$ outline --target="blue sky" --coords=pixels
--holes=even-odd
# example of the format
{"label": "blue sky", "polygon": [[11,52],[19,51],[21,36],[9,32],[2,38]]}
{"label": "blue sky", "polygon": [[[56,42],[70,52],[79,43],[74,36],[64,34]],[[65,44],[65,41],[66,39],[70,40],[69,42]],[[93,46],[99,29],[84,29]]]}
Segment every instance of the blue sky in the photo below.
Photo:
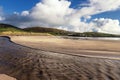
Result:
{"label": "blue sky", "polygon": [[[19,12],[19,13],[25,10],[30,10],[33,6],[37,5],[35,4],[39,2],[42,0],[33,0],[29,1],[21,0],[1,0],[0,3],[1,8],[2,7],[5,14],[12,14],[14,12]],[[110,11],[98,14],[92,16],[94,17],[91,18],[102,18],[100,17],[105,18],[119,19],[120,21],[120,10],[116,10],[114,11]],[[70,7],[73,8],[78,8],[80,4],[82,4],[88,2],[88,0],[68,0],[72,2],[70,3],[72,3]]]}
{"label": "blue sky", "polygon": [[120,20],[120,9],[118,10],[105,12],[98,14],[92,16],[92,18],[107,18],[116,19]]}
{"label": "blue sky", "polygon": [[[4,12],[10,14],[8,13],[12,13],[16,11],[17,12],[22,12],[22,11],[31,9],[33,6],[36,6],[34,5],[42,0],[33,0],[29,1],[21,0],[1,0],[0,2],[0,6],[2,6],[4,10]],[[72,2],[72,3],[70,7],[75,8],[81,3],[85,2],[85,0],[68,0]],[[26,6],[23,6],[24,5]]]}
{"label": "blue sky", "polygon": [[[22,0],[1,0],[0,3],[0,23],[5,23],[14,25],[18,27],[24,27],[37,26],[41,26],[52,27],[66,30],[80,32],[92,31],[94,30],[99,32],[114,33],[120,34],[120,0],[115,0],[117,1],[111,0],[110,0],[106,2],[106,0],[32,0],[28,1]],[[15,12],[19,13],[17,14],[13,13]],[[40,2],[42,1],[43,3]],[[71,1],[71,5],[70,3]]]}
{"label": "blue sky", "polygon": [[16,11],[17,12],[22,12],[22,11],[31,9],[34,5],[35,7],[35,4],[39,2],[39,0],[32,0],[28,1],[22,0],[1,0],[0,2],[0,6],[2,6],[4,11],[6,14],[10,14]]}

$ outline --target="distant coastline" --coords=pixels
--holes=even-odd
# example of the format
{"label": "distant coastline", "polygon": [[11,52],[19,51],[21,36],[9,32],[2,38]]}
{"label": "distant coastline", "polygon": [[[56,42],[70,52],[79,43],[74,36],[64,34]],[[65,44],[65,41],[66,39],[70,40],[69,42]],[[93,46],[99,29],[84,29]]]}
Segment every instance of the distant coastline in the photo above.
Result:
{"label": "distant coastline", "polygon": [[78,40],[107,40],[120,41],[120,37],[80,37],[68,36],[61,36],[61,38],[69,39]]}
{"label": "distant coastline", "polygon": [[114,34],[103,33],[95,32],[86,32],[82,33],[67,31],[59,29],[51,28],[37,26],[36,28],[36,26],[32,27],[23,28],[19,28],[12,25],[6,24],[0,24],[0,35],[3,35],[8,36],[6,35],[13,36],[31,36],[29,35],[36,36],[68,36],[72,37],[70,36],[75,37],[86,37],[84,38],[89,37],[116,37],[116,38],[120,37],[120,35]]}

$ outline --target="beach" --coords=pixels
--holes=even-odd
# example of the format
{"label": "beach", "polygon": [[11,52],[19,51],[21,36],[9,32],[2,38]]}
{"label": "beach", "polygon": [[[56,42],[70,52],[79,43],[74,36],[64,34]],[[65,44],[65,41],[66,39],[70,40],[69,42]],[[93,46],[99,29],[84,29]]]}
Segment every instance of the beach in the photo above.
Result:
{"label": "beach", "polygon": [[0,37],[0,74],[5,74],[15,78],[18,80],[119,80],[120,78],[120,41],[116,41],[94,40],[79,40],[67,39],[59,37],[53,36],[10,36],[10,38],[6,37]]}
{"label": "beach", "polygon": [[28,37],[24,36],[12,36],[11,39],[13,42],[26,46],[33,48],[42,50],[47,51],[61,53],[69,54],[78,55],[82,55],[103,56],[111,56],[111,57],[115,56],[120,57],[120,41],[110,40],[86,40],[78,39],[80,40],[71,39],[67,39],[63,37],[62,39],[62,37],[50,36],[26,36]]}

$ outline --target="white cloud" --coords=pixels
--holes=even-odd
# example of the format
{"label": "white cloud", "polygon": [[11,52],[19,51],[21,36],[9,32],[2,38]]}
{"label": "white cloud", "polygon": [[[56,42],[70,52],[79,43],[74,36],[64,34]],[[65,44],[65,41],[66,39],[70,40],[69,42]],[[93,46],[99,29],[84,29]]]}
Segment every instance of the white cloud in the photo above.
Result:
{"label": "white cloud", "polygon": [[28,16],[29,15],[29,11],[24,11],[20,14],[23,16]]}
{"label": "white cloud", "polygon": [[69,16],[73,13],[71,12],[74,12],[74,9],[69,8],[69,7],[71,4],[72,3],[65,0],[60,0],[62,1],[56,0],[43,0],[43,2],[41,2],[37,3],[35,7],[32,8],[30,15],[33,19],[42,21],[43,22],[52,25],[50,26],[55,26],[66,25],[66,24],[68,21]]}
{"label": "white cloud", "polygon": [[89,15],[87,16],[92,15],[104,12],[109,11],[116,10],[120,8],[120,0],[106,0],[108,1],[104,0],[90,0],[88,1],[90,2],[85,4],[87,5],[79,10],[78,11],[75,15],[78,14],[80,16],[84,16]]}
{"label": "white cloud", "polygon": [[90,6],[93,6],[97,9],[95,10],[99,10],[101,12],[112,10],[116,10],[116,9],[120,8],[120,0],[106,0],[108,1],[104,0],[90,0]]}
{"label": "white cloud", "polygon": [[3,21],[4,19],[5,18],[0,16],[0,21]]}
{"label": "white cloud", "polygon": [[95,19],[91,22],[92,26],[91,24],[92,29],[94,29],[96,31],[100,32],[107,33],[120,34],[120,24],[119,20],[115,20],[109,19],[101,18],[99,19]]}
{"label": "white cloud", "polygon": [[[88,0],[90,1],[84,4],[79,4],[83,6],[82,7],[77,9],[70,8],[71,2],[67,0],[42,0],[42,1],[36,4],[32,9],[28,11],[24,11],[20,13],[17,13],[17,12],[11,15],[6,16],[4,21],[2,22],[13,24],[20,27],[36,26],[40,26],[53,27],[67,30],[81,32],[87,31],[91,31],[95,30],[101,32],[99,31],[103,32],[116,33],[114,32],[119,33],[119,22],[118,20],[106,19],[103,18],[97,19],[89,23],[86,22],[88,21],[86,20],[91,19],[92,15],[108,11],[116,10],[120,8],[120,0]],[[114,26],[111,25],[115,24],[114,25]],[[103,25],[98,25],[101,24]],[[113,28],[112,30],[110,29]],[[82,20],[83,19],[85,20]]]}
{"label": "white cloud", "polygon": [[116,10],[120,8],[120,0],[106,0],[108,1],[104,0],[89,0],[89,3],[83,4],[80,5],[86,5],[75,12],[77,13],[75,13],[71,15],[70,24],[74,26],[82,27],[83,29],[80,28],[79,31],[82,31],[80,30],[84,31],[88,31],[89,30],[85,28],[87,27],[83,27],[83,23],[85,26],[86,24],[88,28],[90,29],[92,29],[88,27],[89,25],[85,22],[80,22],[79,18],[80,20],[83,16],[85,20],[83,21],[86,21],[87,20],[86,16],[89,16],[88,20],[90,18],[91,18],[91,15],[93,15],[104,12],[109,11],[111,11]]}
{"label": "white cloud", "polygon": [[13,12],[14,15],[19,15],[19,13],[17,12]]}
{"label": "white cloud", "polygon": [[0,8],[0,21],[4,20],[3,14],[3,10],[1,6]]}

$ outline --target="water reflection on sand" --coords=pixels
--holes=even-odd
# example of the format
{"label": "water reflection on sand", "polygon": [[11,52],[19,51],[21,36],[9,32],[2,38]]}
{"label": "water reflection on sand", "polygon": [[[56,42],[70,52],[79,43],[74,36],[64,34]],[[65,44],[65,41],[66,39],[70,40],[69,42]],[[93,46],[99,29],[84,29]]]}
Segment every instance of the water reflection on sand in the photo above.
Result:
{"label": "water reflection on sand", "polygon": [[74,39],[79,40],[79,39],[86,40],[118,40],[119,42],[120,38],[118,37],[78,37],[66,36],[62,36],[62,38],[70,39]]}

